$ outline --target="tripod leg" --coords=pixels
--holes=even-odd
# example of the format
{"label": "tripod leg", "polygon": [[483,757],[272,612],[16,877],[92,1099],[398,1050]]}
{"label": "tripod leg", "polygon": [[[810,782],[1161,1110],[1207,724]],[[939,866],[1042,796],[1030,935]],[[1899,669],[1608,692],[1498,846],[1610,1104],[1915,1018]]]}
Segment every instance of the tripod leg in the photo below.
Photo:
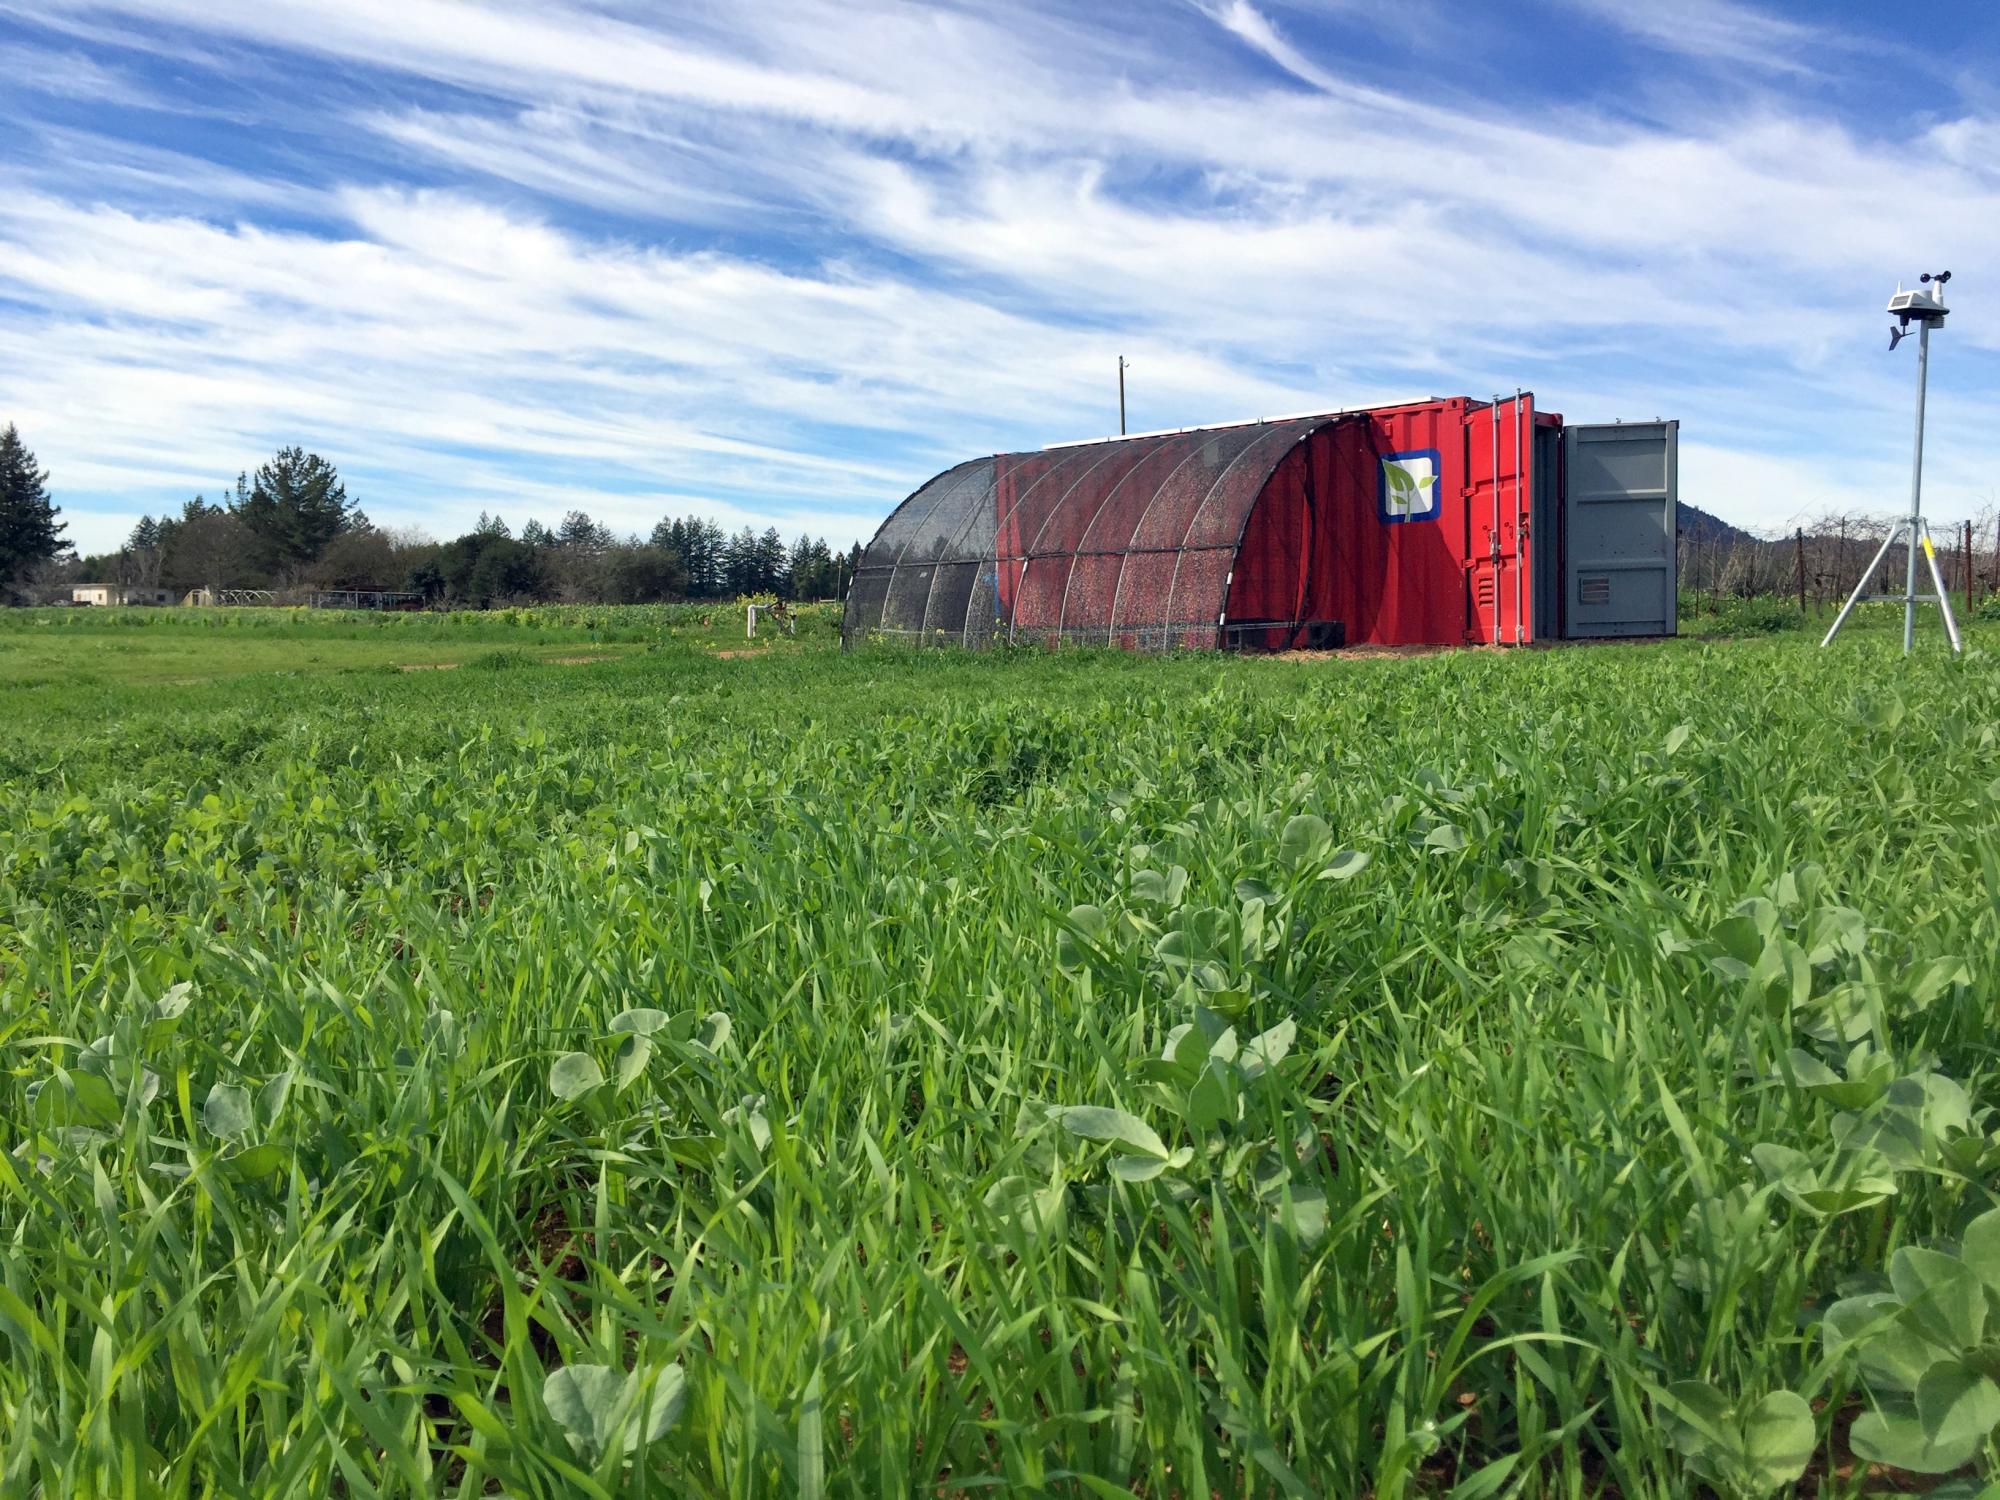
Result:
{"label": "tripod leg", "polygon": [[1928,528],[1926,523],[1923,528],[1922,547],[1936,591],[1951,647],[1954,652],[1962,652],[1961,638],[1952,611],[1948,592],[1943,581]]}
{"label": "tripod leg", "polygon": [[1888,533],[1822,642],[1822,648],[1830,644],[1856,605],[1865,593],[1873,576],[1897,538],[1908,525],[1908,520],[1898,522]]}

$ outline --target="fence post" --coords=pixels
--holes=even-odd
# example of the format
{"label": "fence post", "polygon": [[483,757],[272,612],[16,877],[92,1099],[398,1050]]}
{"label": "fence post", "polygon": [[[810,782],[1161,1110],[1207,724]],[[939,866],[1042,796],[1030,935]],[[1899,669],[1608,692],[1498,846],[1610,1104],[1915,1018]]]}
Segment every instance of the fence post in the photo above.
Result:
{"label": "fence post", "polygon": [[1807,613],[1805,561],[1802,525],[1795,529],[1795,562],[1797,591],[1802,617]]}
{"label": "fence post", "polygon": [[1962,543],[1962,564],[1966,618],[1970,619],[1973,606],[1973,567],[1971,545],[1971,523],[1968,518],[1963,524]]}

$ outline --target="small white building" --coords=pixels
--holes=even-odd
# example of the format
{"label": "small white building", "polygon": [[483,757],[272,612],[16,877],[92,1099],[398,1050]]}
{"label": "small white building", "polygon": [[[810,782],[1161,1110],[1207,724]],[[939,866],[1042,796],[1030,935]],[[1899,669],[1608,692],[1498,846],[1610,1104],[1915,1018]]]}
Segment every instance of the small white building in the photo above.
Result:
{"label": "small white building", "polygon": [[78,605],[101,606],[136,605],[165,605],[171,603],[171,593],[166,589],[128,585],[103,584],[75,585],[72,590],[72,603]]}

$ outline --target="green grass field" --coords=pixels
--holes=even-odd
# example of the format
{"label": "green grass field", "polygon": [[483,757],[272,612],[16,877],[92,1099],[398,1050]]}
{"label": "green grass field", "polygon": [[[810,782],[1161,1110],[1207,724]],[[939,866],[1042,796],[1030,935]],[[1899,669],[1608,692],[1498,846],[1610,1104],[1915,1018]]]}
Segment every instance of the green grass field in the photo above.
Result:
{"label": "green grass field", "polygon": [[830,644],[838,635],[837,614],[826,606],[804,608],[804,636],[782,636],[769,626],[747,641],[740,609],[716,606],[542,607],[486,612],[396,614],[284,609],[79,609],[18,612],[0,621],[0,688],[57,686],[65,699],[81,686],[123,685],[183,688],[223,678],[265,673],[371,669],[453,669],[504,652],[522,658],[572,664],[644,648],[676,647],[720,651],[786,651]]}
{"label": "green grass field", "polygon": [[1929,632],[1911,666],[1873,629],[1821,653],[1804,637],[1327,661],[836,652],[830,614],[745,657],[739,619],[615,611],[460,617],[85,620],[79,610],[0,620],[0,1495],[1521,1496],[1855,1495],[1943,1473],[1966,1495],[1995,1470],[2000,1274],[1993,966],[2000,905],[2000,627],[1976,626],[1960,662]]}

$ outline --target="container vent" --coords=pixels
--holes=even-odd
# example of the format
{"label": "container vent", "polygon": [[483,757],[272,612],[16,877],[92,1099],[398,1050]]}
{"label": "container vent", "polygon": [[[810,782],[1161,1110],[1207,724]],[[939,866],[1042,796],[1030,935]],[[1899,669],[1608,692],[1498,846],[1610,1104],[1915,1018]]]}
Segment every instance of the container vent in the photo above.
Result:
{"label": "container vent", "polygon": [[1476,605],[1483,608],[1491,608],[1494,602],[1495,580],[1491,573],[1478,575],[1475,580],[1474,595]]}
{"label": "container vent", "polygon": [[1578,580],[1579,596],[1579,603],[1585,605],[1608,605],[1611,600],[1611,582],[1608,575],[1581,575]]}

